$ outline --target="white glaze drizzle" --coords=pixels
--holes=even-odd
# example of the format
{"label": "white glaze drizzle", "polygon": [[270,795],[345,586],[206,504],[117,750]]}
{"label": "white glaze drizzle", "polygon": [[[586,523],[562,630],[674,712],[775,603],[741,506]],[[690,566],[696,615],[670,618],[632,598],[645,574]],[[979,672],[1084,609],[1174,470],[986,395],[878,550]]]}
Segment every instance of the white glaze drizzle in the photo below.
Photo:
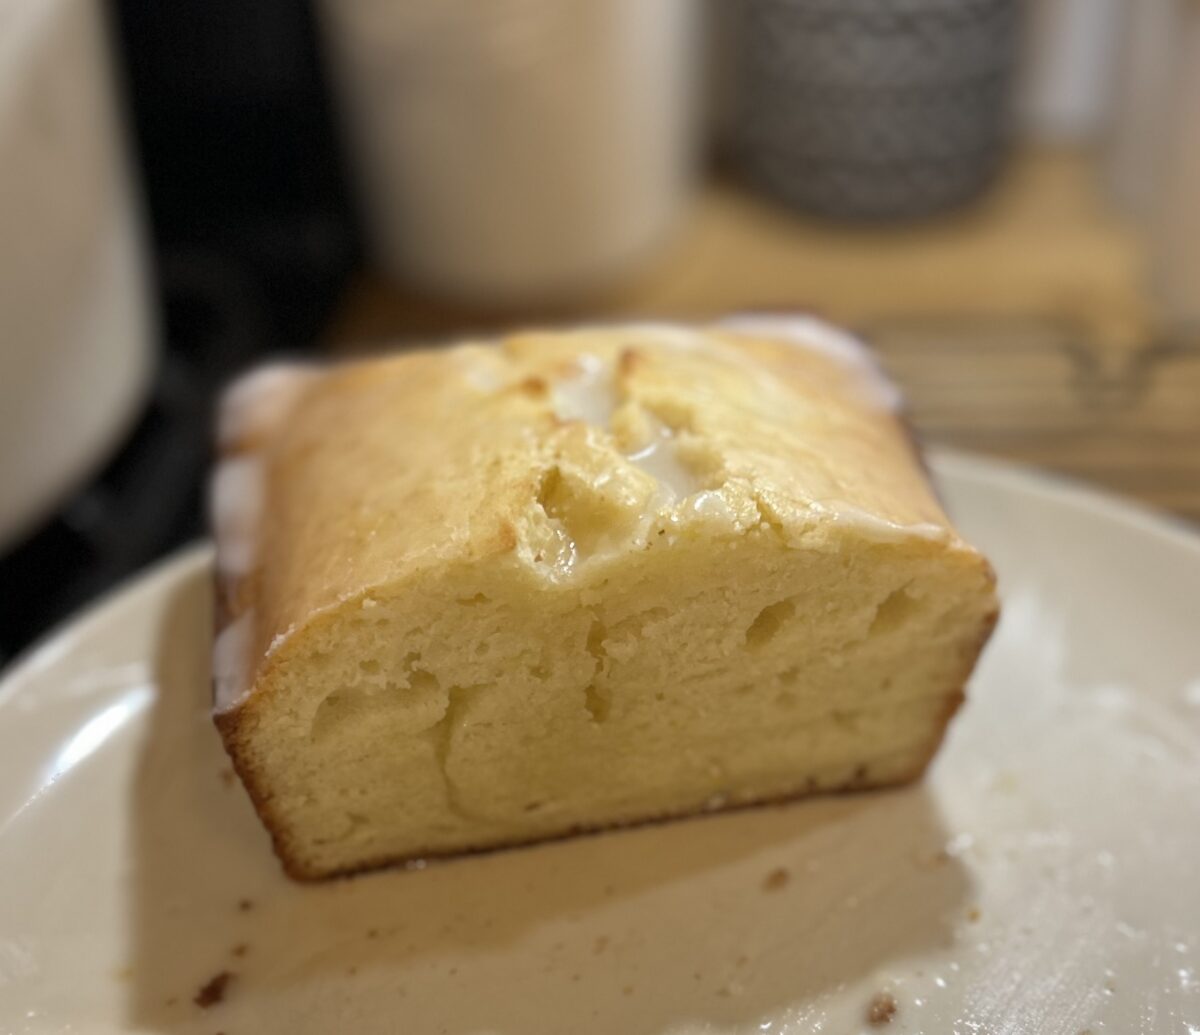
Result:
{"label": "white glaze drizzle", "polygon": [[886,519],[847,502],[834,500],[824,500],[812,504],[812,509],[828,518],[833,524],[852,528],[866,538],[879,542],[900,542],[908,539],[917,538],[935,541],[946,541],[952,538],[950,530],[945,526],[929,522],[919,522],[904,524]]}
{"label": "white glaze drizzle", "polygon": [[[259,563],[260,540],[265,504],[265,463],[254,445],[273,432],[287,417],[302,391],[321,374],[320,368],[298,364],[273,364],[251,372],[232,385],[222,398],[218,422],[218,443],[224,451],[248,447],[246,452],[226,457],[217,464],[210,490],[210,511],[216,545],[217,570],[222,576],[243,577],[252,573]],[[255,618],[252,609],[242,613],[218,632],[213,646],[214,710],[225,711],[239,704],[250,691]]]}
{"label": "white glaze drizzle", "polygon": [[217,545],[217,569],[224,574],[243,576],[253,571],[258,561],[260,529],[265,501],[263,461],[257,453],[250,453],[224,460],[219,464],[213,477],[211,492],[211,514]]}
{"label": "white glaze drizzle", "polygon": [[214,710],[218,712],[227,711],[240,703],[250,690],[250,654],[254,645],[254,610],[247,610],[236,619],[224,627],[215,638],[212,655],[214,686]]}
{"label": "white glaze drizzle", "polygon": [[899,412],[903,407],[903,398],[898,388],[884,373],[867,345],[851,334],[821,319],[803,314],[792,315],[746,314],[726,318],[717,324],[717,328],[769,340],[779,341],[815,352],[834,360],[857,374],[857,380],[867,398],[877,407],[892,412]]}
{"label": "white glaze drizzle", "polygon": [[594,354],[583,354],[577,358],[577,372],[555,383],[552,390],[552,396],[555,413],[561,421],[579,420],[598,428],[607,429],[619,402],[616,392],[612,367]]}
{"label": "white glaze drizzle", "polygon": [[269,433],[282,422],[304,388],[321,374],[318,367],[296,363],[276,363],[256,369],[235,382],[224,394],[221,400],[218,421],[218,445],[223,449],[229,449]]}
{"label": "white glaze drizzle", "polygon": [[731,525],[736,524],[736,517],[728,502],[718,490],[705,490],[697,493],[686,501],[686,510],[696,517],[707,520],[717,520]]}
{"label": "white glaze drizzle", "polygon": [[471,343],[457,346],[447,350],[447,355],[452,356],[462,369],[464,379],[469,386],[482,393],[491,393],[499,390],[505,386],[505,379],[502,373],[504,366],[498,349],[490,345],[483,345]]}
{"label": "white glaze drizzle", "polygon": [[678,444],[670,430],[663,425],[649,444],[626,456],[627,460],[655,480],[660,490],[651,506],[655,509],[661,509],[693,495],[702,488],[694,474],[679,457]]}

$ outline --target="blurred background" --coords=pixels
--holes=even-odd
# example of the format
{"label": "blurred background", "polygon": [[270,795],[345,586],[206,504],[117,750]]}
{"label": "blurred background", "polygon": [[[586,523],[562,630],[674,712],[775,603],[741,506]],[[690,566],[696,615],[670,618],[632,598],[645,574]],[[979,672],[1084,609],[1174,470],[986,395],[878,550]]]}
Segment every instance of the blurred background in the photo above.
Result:
{"label": "blurred background", "polygon": [[739,309],[816,310],[861,332],[907,392],[914,422],[925,441],[1014,458],[1083,478],[1194,521],[1200,516],[1200,3],[1192,0],[417,0],[0,0],[0,663],[109,585],[204,531],[203,498],[214,396],[228,379],[269,355],[336,357],[537,323],[648,317],[699,320]]}

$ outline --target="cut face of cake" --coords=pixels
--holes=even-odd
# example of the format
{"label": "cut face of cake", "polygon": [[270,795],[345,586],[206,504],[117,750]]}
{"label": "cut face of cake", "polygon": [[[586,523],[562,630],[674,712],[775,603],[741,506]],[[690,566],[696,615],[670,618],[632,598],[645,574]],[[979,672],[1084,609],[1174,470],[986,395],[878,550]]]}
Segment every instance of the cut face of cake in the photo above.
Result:
{"label": "cut face of cake", "polygon": [[214,485],[220,623],[214,652],[216,724],[289,873],[303,879],[836,789],[882,786],[916,778],[934,753],[997,614],[993,574],[982,556],[958,537],[938,504],[895,408],[896,394],[855,340],[816,320],[753,320],[721,327],[621,326],[513,335],[494,345],[470,344],[329,368],[269,368],[232,388],[222,418],[222,457]]}

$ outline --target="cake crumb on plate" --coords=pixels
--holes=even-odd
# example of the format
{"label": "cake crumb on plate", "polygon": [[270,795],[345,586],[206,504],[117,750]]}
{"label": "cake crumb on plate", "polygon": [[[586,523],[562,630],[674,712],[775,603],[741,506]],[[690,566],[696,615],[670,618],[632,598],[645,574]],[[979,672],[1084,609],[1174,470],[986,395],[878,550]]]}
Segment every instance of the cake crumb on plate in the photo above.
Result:
{"label": "cake crumb on plate", "polygon": [[201,987],[193,999],[196,1005],[203,1009],[207,1009],[223,1001],[225,997],[228,987],[234,976],[231,971],[221,971]]}
{"label": "cake crumb on plate", "polygon": [[872,999],[868,1007],[867,1018],[870,1024],[874,1026],[881,1026],[891,1022],[897,1011],[897,1003],[894,997],[890,993],[879,992]]}

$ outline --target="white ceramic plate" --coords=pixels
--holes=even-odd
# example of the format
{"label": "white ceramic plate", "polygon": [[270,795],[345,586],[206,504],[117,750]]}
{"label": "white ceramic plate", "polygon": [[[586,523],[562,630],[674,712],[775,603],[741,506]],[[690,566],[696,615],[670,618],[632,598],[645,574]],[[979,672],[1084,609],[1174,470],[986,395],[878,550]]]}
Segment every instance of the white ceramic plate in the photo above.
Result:
{"label": "white ceramic plate", "polygon": [[[924,784],[898,791],[831,798],[565,842],[314,887],[288,883],[229,768],[208,718],[209,552],[196,548],[161,566],[45,643],[0,685],[0,1031],[116,1033],[533,1033],[852,1032],[871,1029],[868,1004],[895,1005],[889,1031],[1000,1033],[1200,1033],[1200,539],[1119,503],[1027,474],[959,457],[935,465],[960,527],[992,556],[1000,575],[1005,613],[950,737]],[[218,974],[229,973],[222,1001],[203,1009],[192,1000]]]}

